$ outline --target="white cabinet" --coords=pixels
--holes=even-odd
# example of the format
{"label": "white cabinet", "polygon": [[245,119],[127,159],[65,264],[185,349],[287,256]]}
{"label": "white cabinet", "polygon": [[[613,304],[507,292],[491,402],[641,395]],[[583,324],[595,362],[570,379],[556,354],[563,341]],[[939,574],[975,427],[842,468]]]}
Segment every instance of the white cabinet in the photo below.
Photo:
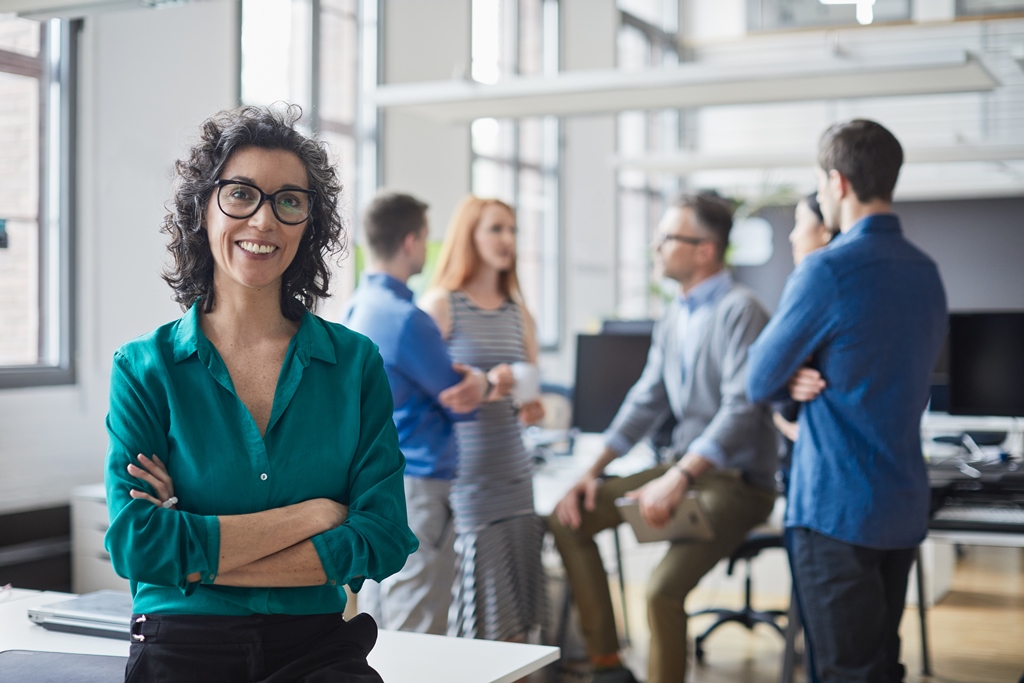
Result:
{"label": "white cabinet", "polygon": [[72,585],[73,593],[84,593],[102,589],[129,590],[129,582],[115,574],[103,543],[104,537],[109,521],[103,484],[94,484],[74,488],[71,493]]}

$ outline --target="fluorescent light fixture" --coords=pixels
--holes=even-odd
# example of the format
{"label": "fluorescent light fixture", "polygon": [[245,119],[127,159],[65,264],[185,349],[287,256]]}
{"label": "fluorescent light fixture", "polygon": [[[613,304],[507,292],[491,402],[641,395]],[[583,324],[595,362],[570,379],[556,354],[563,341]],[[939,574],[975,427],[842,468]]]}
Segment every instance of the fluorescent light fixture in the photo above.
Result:
{"label": "fluorescent light fixture", "polygon": [[130,9],[142,7],[147,8],[160,8],[185,3],[191,0],[0,0],[0,13],[14,13],[24,17],[37,19],[54,17],[73,18],[105,11]]}
{"label": "fluorescent light fixture", "polygon": [[820,4],[827,5],[846,5],[851,4],[856,5],[856,18],[858,22],[863,25],[871,24],[873,21],[873,6],[876,0],[819,0]]}
{"label": "fluorescent light fixture", "polygon": [[462,80],[411,83],[380,86],[371,94],[377,106],[386,110],[407,112],[444,122],[467,122],[479,118],[513,118],[552,115],[568,116],[640,110],[799,101],[964,92],[990,91],[1000,84],[978,59],[962,49],[891,56],[872,55],[861,58],[834,55],[783,62],[752,58],[745,64],[686,63],[673,68],[633,72],[611,70],[566,72],[552,77],[515,79],[488,85]]}
{"label": "fluorescent light fixture", "polygon": [[[814,148],[809,146],[805,151],[767,152],[736,154],[683,153],[674,155],[656,155],[633,157],[617,157],[612,161],[616,167],[623,169],[671,173],[685,175],[701,171],[813,167],[817,162]],[[930,164],[980,162],[1001,162],[1024,161],[1024,144],[987,144],[954,145],[939,147],[911,147],[904,149],[905,162],[909,164]]]}

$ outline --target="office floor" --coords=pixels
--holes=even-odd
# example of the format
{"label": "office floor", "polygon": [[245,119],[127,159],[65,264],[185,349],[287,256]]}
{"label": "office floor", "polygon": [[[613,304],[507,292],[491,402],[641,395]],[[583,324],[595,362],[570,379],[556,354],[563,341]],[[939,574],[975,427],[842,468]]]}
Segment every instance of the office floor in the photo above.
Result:
{"label": "office floor", "polygon": [[[957,564],[951,591],[930,611],[928,619],[933,677],[921,676],[920,641],[916,608],[908,607],[902,623],[903,659],[908,671],[907,683],[1016,683],[1024,671],[1024,567],[1024,549],[968,547]],[[783,640],[767,627],[760,627],[752,633],[737,624],[722,626],[705,643],[705,661],[703,665],[691,665],[689,683],[767,683],[779,680]],[[627,584],[627,606],[633,642],[625,655],[638,675],[644,675],[648,637],[642,584]],[[535,682],[586,683],[589,679],[583,665],[570,663],[557,672],[549,670],[533,677]],[[742,595],[728,595],[717,589],[713,596],[703,595],[699,586],[691,597],[690,605],[741,603]],[[692,661],[692,636],[706,625],[710,616],[692,619],[689,647]],[[775,608],[785,609],[785,605],[758,602],[755,591],[755,606],[762,609]],[[804,682],[802,671],[797,671],[796,683]]]}

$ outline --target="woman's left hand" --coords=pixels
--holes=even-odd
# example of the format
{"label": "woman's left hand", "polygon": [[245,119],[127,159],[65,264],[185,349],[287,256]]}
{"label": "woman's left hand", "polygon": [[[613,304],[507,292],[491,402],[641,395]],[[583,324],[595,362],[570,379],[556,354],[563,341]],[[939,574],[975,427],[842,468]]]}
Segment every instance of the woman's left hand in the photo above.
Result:
{"label": "woman's left hand", "polygon": [[[175,510],[177,500],[174,495],[174,488],[173,481],[164,464],[155,454],[151,457],[140,454],[137,457],[142,467],[132,464],[128,465],[127,470],[130,475],[151,485],[156,495],[150,495],[141,490],[135,489],[130,489],[130,496],[133,498],[146,500],[159,507],[168,507]],[[171,499],[175,501],[170,505],[166,505]]]}
{"label": "woman's left hand", "polygon": [[521,423],[528,425],[535,424],[544,418],[545,414],[545,410],[542,403],[538,398],[534,400],[524,403],[520,406],[519,413],[519,419]]}

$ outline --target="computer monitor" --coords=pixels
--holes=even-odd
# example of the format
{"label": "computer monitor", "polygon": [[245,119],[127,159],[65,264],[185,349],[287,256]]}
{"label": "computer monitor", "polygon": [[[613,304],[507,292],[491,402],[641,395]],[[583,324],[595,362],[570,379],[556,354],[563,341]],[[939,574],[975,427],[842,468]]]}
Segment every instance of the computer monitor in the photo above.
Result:
{"label": "computer monitor", "polygon": [[949,336],[949,410],[950,414],[1024,417],[1024,311],[1010,312],[951,313]]}
{"label": "computer monitor", "polygon": [[650,334],[602,334],[592,335],[580,334],[577,338],[575,384],[573,394],[573,426],[583,432],[603,432],[610,424],[628,391],[640,376],[644,367],[651,341]]}

